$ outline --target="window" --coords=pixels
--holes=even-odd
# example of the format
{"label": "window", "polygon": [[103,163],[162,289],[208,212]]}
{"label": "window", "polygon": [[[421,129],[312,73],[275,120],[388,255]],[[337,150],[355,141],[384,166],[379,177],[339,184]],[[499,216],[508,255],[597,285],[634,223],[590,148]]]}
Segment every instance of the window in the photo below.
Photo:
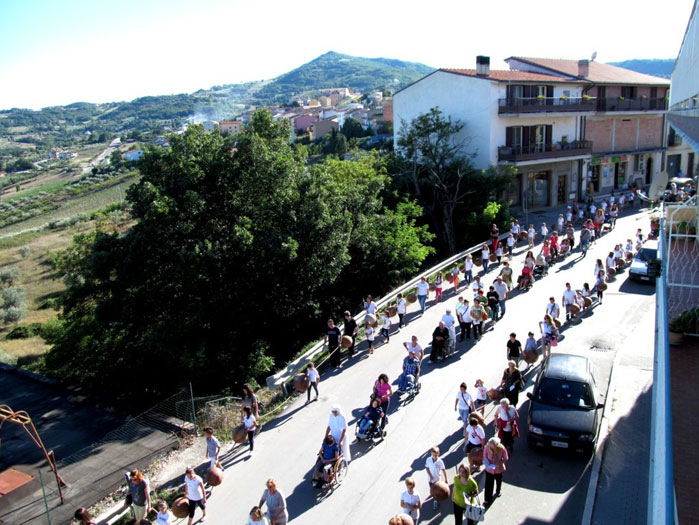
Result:
{"label": "window", "polygon": [[638,172],[640,169],[640,155],[634,155],[634,172]]}
{"label": "window", "polygon": [[623,86],[621,89],[621,96],[625,99],[635,99],[636,97],[636,87],[634,86]]}
{"label": "window", "polygon": [[541,381],[536,397],[536,400],[544,404],[556,406],[564,408],[573,408],[592,409],[596,406],[590,386],[586,383],[548,378]]}
{"label": "window", "polygon": [[539,125],[534,127],[534,144],[536,152],[542,152],[546,150],[547,138],[546,129],[546,125]]}
{"label": "window", "polygon": [[522,130],[523,130],[522,126],[512,127],[512,142],[511,146],[515,152],[521,152],[522,148]]}

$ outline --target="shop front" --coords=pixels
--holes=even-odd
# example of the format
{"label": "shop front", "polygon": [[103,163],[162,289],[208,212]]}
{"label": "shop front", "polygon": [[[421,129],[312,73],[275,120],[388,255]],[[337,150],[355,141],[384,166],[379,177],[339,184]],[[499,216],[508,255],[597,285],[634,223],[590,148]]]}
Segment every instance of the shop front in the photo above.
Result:
{"label": "shop front", "polygon": [[625,190],[629,188],[629,183],[627,179],[628,165],[628,155],[614,155],[616,156],[593,157],[590,162],[587,168],[586,195],[606,194],[618,190]]}

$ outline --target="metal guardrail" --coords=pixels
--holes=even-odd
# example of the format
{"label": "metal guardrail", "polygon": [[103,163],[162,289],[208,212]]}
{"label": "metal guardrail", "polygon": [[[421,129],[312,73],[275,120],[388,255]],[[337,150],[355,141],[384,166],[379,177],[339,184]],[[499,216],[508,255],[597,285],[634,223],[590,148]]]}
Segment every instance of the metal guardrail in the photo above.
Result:
{"label": "metal guardrail", "polygon": [[[394,301],[398,293],[404,294],[416,286],[420,281],[422,277],[427,278],[432,275],[457,261],[466,257],[466,255],[479,253],[483,245],[490,241],[484,241],[476,245],[460,252],[442,261],[438,264],[423,272],[408,282],[397,288],[376,301],[378,311]],[[281,387],[287,382],[293,378],[295,374],[302,370],[318,355],[323,351],[324,346],[322,339],[301,356],[290,363],[281,371],[271,376],[267,377],[266,382],[268,388],[273,389]],[[362,311],[353,317],[358,324],[364,319],[366,312]],[[503,240],[510,234],[509,230],[505,233],[500,235],[498,239]],[[337,325],[342,330],[343,325]]]}
{"label": "metal guardrail", "polygon": [[678,524],[674,484],[670,366],[668,331],[667,286],[667,245],[665,239],[665,221],[663,209],[659,235],[659,253],[662,266],[660,277],[656,281],[656,329],[651,414],[651,445],[647,521],[648,525],[671,524]]}

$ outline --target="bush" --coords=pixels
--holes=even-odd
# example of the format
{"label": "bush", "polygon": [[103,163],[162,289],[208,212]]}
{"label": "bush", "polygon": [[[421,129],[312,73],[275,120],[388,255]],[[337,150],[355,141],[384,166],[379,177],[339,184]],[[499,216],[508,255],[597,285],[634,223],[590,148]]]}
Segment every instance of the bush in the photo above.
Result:
{"label": "bush", "polygon": [[42,334],[42,323],[35,322],[27,325],[18,326],[12,330],[6,335],[6,339],[23,339],[37,336]]}
{"label": "bush", "polygon": [[18,307],[12,306],[5,309],[2,315],[4,322],[8,324],[17,322],[23,318],[25,313],[24,307]]}
{"label": "bush", "polygon": [[21,275],[20,270],[16,267],[8,267],[0,270],[0,284],[3,286],[12,286],[20,279]]}
{"label": "bush", "polygon": [[4,302],[2,307],[6,310],[11,307],[15,307],[19,308],[24,306],[26,299],[26,292],[22,286],[17,286],[13,287],[6,288],[2,290],[2,297]]}
{"label": "bush", "polygon": [[0,350],[0,363],[3,363],[9,365],[16,366],[17,364],[18,359],[16,356],[9,354],[1,349]]}
{"label": "bush", "polygon": [[40,326],[40,330],[37,335],[39,335],[44,339],[46,343],[50,344],[54,344],[58,339],[62,332],[63,328],[63,323],[57,318],[52,318],[44,323]]}
{"label": "bush", "polygon": [[22,246],[19,250],[19,252],[22,258],[26,258],[30,257],[32,253],[30,247],[25,245],[26,246]]}

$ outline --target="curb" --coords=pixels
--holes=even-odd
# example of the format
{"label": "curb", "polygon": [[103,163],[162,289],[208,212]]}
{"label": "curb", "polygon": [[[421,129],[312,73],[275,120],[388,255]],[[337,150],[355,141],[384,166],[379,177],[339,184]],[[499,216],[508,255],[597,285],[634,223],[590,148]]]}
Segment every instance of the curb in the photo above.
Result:
{"label": "curb", "polygon": [[605,406],[600,426],[598,443],[596,449],[591,471],[591,475],[584,506],[584,511],[580,525],[591,525],[597,490],[605,447],[609,431],[609,416],[608,412],[611,412],[614,396],[616,389],[615,373],[619,365],[622,348],[616,354],[613,363],[605,399]]}

